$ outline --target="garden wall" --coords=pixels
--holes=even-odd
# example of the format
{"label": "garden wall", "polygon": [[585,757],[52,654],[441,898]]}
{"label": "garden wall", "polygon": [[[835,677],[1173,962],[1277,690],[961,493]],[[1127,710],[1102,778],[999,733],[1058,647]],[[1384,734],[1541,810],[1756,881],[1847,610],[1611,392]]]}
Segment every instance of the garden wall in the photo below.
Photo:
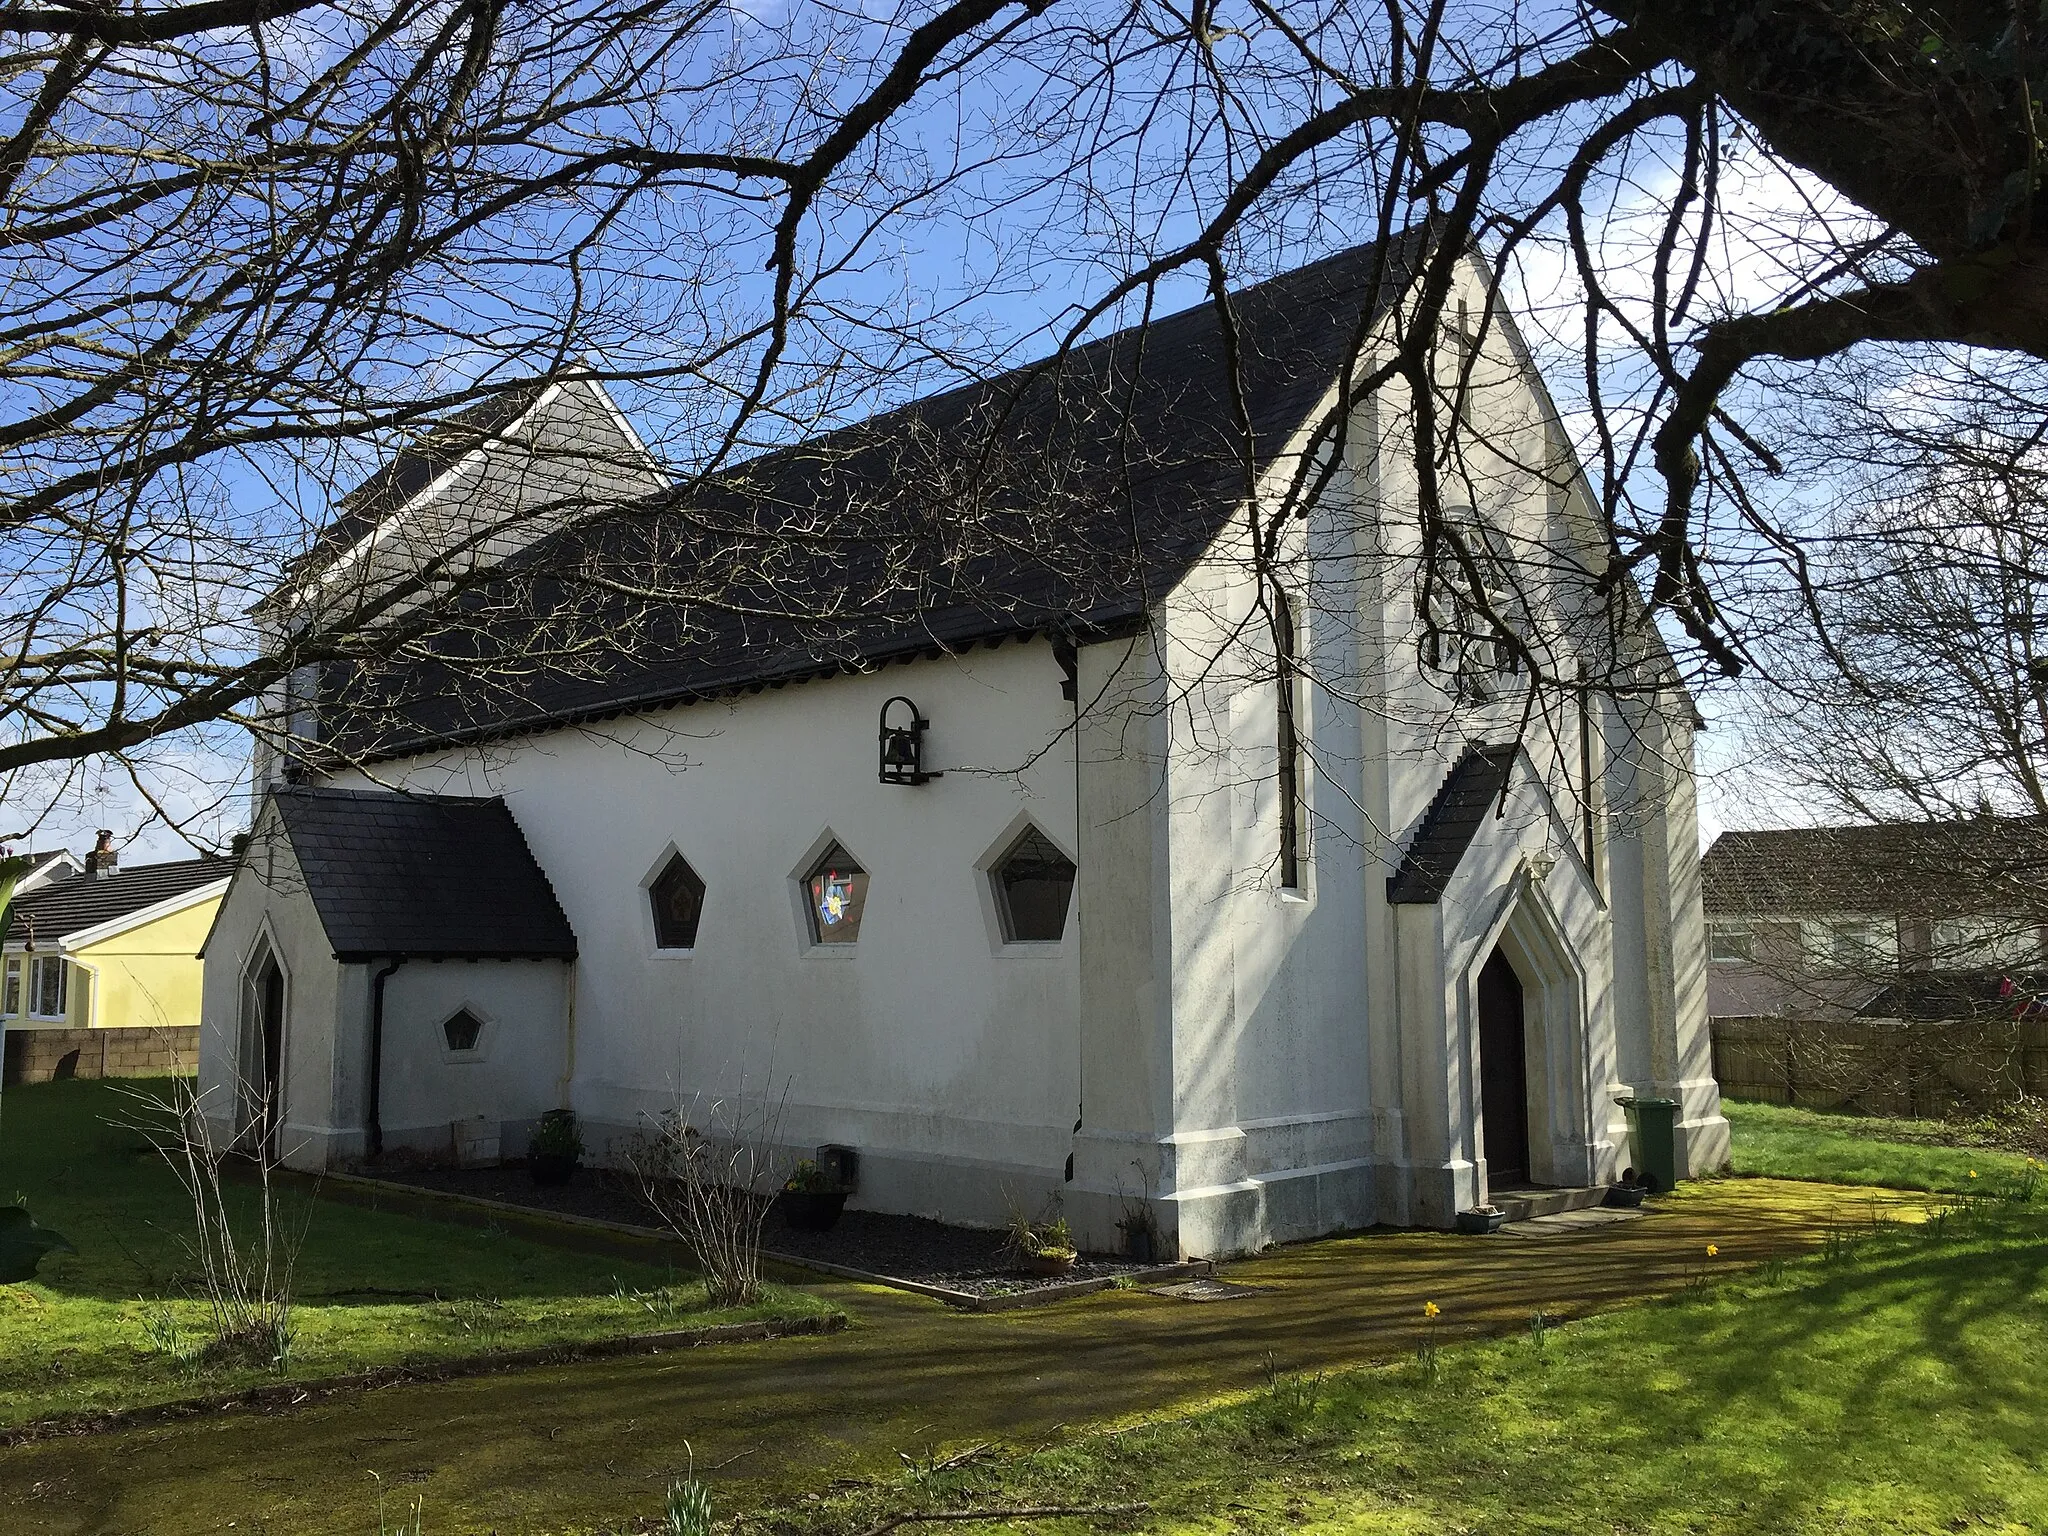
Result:
{"label": "garden wall", "polygon": [[1869,1114],[1937,1116],[1958,1112],[1983,1112],[2021,1096],[2048,1094],[2048,1019],[1945,1022],[1858,1020],[1826,1022],[1765,1018],[1717,1018],[1712,1021],[1714,1067],[1724,1095],[1821,1109],[1846,1108]]}
{"label": "garden wall", "polygon": [[199,1027],[195,1026],[79,1029],[16,1029],[7,1031],[0,1081],[10,1085],[74,1078],[131,1078],[189,1074],[197,1070]]}

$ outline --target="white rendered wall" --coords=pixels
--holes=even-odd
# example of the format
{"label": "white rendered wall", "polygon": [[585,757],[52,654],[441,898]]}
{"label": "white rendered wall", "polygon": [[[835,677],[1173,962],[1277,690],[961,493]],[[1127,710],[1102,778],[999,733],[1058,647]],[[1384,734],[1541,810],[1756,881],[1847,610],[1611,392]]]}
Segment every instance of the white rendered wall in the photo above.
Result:
{"label": "white rendered wall", "polygon": [[[559,1104],[567,1049],[569,966],[554,960],[436,961],[415,959],[390,974],[385,985],[381,1118],[387,1147],[407,1146],[445,1155],[451,1148],[451,1122],[481,1116],[501,1139],[505,1156],[523,1155],[527,1136],[543,1112]],[[451,1052],[442,1025],[449,1016],[466,1007],[485,1024],[474,1051]],[[367,1005],[353,1027],[343,1032],[353,1055],[367,1061]],[[383,965],[348,967],[374,975]]]}
{"label": "white rendered wall", "polygon": [[[784,1097],[780,1140],[798,1149],[836,1141],[862,1150],[861,1203],[973,1221],[1001,1221],[1007,1199],[1033,1207],[1060,1184],[1078,1099],[1078,897],[1060,944],[1003,945],[983,865],[1030,821],[1070,854],[1075,848],[1072,716],[1049,645],[1034,641],[776,690],[434,759],[378,765],[379,782],[432,793],[503,794],[577,934],[573,1100],[594,1155],[662,1113],[694,1104],[701,1124],[712,1100],[741,1091]],[[871,876],[858,944],[818,947],[809,940],[797,878],[835,836]],[[657,950],[644,886],[677,849],[707,884],[698,942],[689,954]],[[946,776],[916,789],[877,783],[877,716],[884,699],[908,694],[931,723],[925,760]]]}
{"label": "white rendered wall", "polygon": [[244,1000],[248,971],[263,942],[269,944],[285,977],[285,1017],[282,1041],[280,1153],[292,1167],[319,1168],[358,1149],[353,1124],[336,1109],[349,1099],[354,1075],[350,1061],[336,1055],[336,1037],[344,1006],[343,967],[337,965],[274,810],[266,810],[252,833],[250,845],[226,892],[204,951],[199,1078],[202,1106],[216,1137],[224,1141],[235,1135]]}
{"label": "white rendered wall", "polygon": [[[1126,664],[1133,707],[1155,719],[1150,737],[1121,729],[1118,801],[1143,824],[1158,887],[1152,934],[1124,934],[1121,960],[1143,972],[1147,1006],[1125,1075],[1147,1060],[1166,1077],[1171,1104],[1102,1134],[1087,1164],[1098,1183],[1113,1169],[1113,1138],[1153,1123],[1164,1145],[1149,1175],[1169,1201],[1184,1250],[1225,1251],[1377,1219],[1441,1224],[1487,1195],[1473,986],[1496,943],[1514,959],[1527,993],[1532,1155],[1540,1180],[1576,1184],[1613,1178],[1620,1165],[1620,1035],[1693,1058],[1707,1039],[1689,1004],[1694,974],[1682,963],[1636,982],[1661,989],[1660,1008],[1619,1009],[1607,853],[1611,767],[1598,739],[1604,708],[1554,707],[1527,720],[1518,679],[1503,680],[1493,701],[1455,700],[1419,658],[1414,605],[1417,495],[1400,390],[1388,389],[1352,424],[1349,458],[1304,526],[1291,527],[1273,570],[1305,617],[1307,766],[1311,859],[1299,891],[1279,889],[1272,645],[1255,606],[1259,575],[1238,521],[1159,611],[1156,650]],[[1478,437],[1508,449],[1491,470],[1444,488],[1527,555],[1527,598],[1569,642],[1587,573],[1606,558],[1576,487],[1527,468],[1565,460],[1543,397],[1500,337],[1475,372]],[[1507,816],[1485,823],[1441,903],[1390,910],[1383,884],[1468,743],[1520,740],[1525,751]],[[1691,942],[1677,822],[1690,822],[1685,784],[1657,786],[1670,856],[1646,878],[1681,955]],[[1556,675],[1571,675],[1570,650],[1545,658]],[[1469,307],[1485,303],[1470,273]]]}

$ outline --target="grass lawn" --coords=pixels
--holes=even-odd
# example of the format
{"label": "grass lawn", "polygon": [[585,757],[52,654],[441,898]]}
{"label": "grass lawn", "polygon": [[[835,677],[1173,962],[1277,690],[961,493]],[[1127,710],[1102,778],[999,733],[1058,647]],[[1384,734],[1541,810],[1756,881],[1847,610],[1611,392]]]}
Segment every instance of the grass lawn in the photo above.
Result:
{"label": "grass lawn", "polygon": [[[136,1105],[123,1091],[165,1086],[77,1081],[8,1088],[0,1102],[0,1203],[23,1200],[37,1220],[67,1236],[79,1252],[46,1258],[36,1282],[0,1288],[0,1425],[71,1412],[136,1406],[279,1380],[276,1370],[206,1366],[181,1359],[206,1341],[206,1307],[191,1291],[195,1266],[185,1243],[194,1216],[179,1184],[138,1133],[109,1122],[135,1117]],[[318,1200],[296,1191],[279,1196],[286,1225],[306,1231],[297,1271],[296,1337],[285,1378],[301,1379],[624,1334],[834,1310],[806,1292],[776,1287],[759,1307],[745,1311],[707,1311],[700,1284],[661,1266],[570,1252],[498,1231],[468,1228]],[[255,1189],[237,1187],[233,1197],[247,1216],[258,1208]]]}
{"label": "grass lawn", "polygon": [[1976,1193],[2033,1184],[2027,1157],[2007,1150],[1942,1144],[1941,1138],[1955,1133],[1941,1122],[1829,1113],[1759,1102],[1724,1100],[1723,1107],[1733,1132],[1732,1157],[1734,1171],[1739,1174],[1950,1193]]}
{"label": "grass lawn", "polygon": [[[2039,1207],[1982,1202],[1921,1226],[1862,1227],[1818,1256],[1723,1276],[1702,1251],[1702,1286],[1674,1297],[1523,1337],[1442,1346],[1434,1381],[1418,1361],[1326,1374],[1277,1374],[1265,1389],[1190,1416],[1124,1425],[1023,1454],[994,1453],[951,1468],[941,1454],[912,1464],[907,1475],[823,1500],[788,1503],[746,1523],[788,1536],[859,1531],[889,1513],[939,1508],[1150,1505],[1107,1526],[1148,1532],[1545,1533],[1770,1533],[2031,1532],[2048,1528],[2048,1372],[2048,1226]],[[1051,1520],[1020,1527],[1045,1536],[1074,1536],[1083,1522]]]}

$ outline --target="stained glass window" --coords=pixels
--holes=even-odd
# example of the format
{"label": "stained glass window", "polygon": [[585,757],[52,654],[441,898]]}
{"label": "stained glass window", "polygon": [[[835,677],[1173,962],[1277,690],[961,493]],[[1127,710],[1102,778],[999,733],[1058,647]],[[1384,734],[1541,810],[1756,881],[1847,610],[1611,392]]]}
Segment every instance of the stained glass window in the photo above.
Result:
{"label": "stained glass window", "polygon": [[814,865],[804,884],[813,941],[822,944],[850,944],[858,939],[870,877],[838,842],[834,842]]}
{"label": "stained glass window", "polygon": [[675,854],[649,889],[657,946],[667,949],[690,949],[695,945],[706,889],[705,883],[680,854]]}

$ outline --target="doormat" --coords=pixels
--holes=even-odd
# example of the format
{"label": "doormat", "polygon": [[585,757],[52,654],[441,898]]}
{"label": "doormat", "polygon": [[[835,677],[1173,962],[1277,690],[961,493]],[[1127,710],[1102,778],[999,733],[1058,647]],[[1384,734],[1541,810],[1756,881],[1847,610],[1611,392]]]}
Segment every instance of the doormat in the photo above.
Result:
{"label": "doormat", "polygon": [[1202,1302],[1229,1300],[1266,1294],[1264,1288],[1234,1284],[1211,1278],[1196,1278],[1184,1282],[1147,1288],[1151,1294],[1177,1299]]}
{"label": "doormat", "polygon": [[1607,1208],[1602,1207],[1566,1211],[1504,1224],[1496,1236],[1533,1239],[1561,1236],[1593,1228],[1642,1218],[1651,1213],[1639,1208]]}

